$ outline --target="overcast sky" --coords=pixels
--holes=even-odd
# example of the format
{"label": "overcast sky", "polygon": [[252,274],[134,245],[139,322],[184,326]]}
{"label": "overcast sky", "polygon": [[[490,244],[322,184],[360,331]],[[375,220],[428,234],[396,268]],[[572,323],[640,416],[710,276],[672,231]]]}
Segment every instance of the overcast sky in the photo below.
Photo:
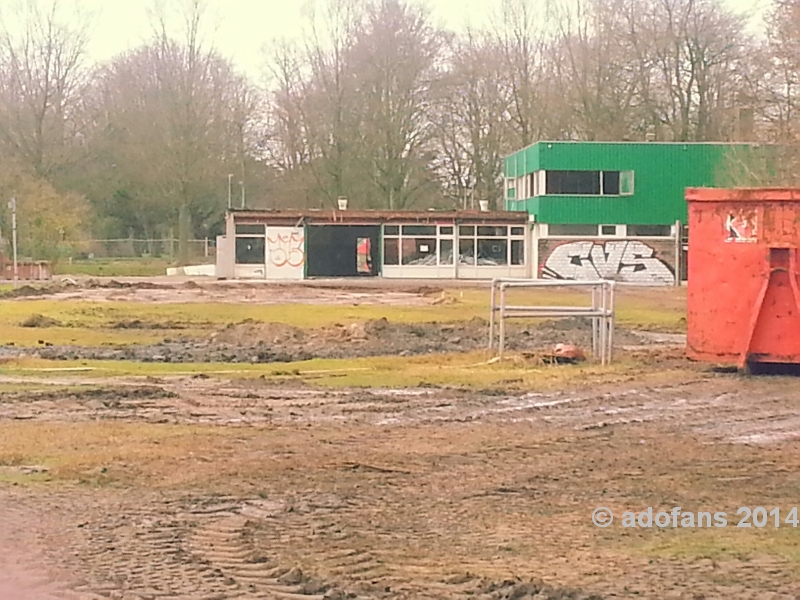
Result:
{"label": "overcast sky", "polygon": [[[282,36],[298,36],[302,34],[303,23],[302,10],[308,0],[207,0],[216,29],[215,42],[219,51],[255,79],[261,77],[262,49],[265,43]],[[95,14],[90,53],[94,60],[103,61],[142,42],[152,31],[148,11],[153,4],[152,0],[77,0],[81,5]],[[477,26],[485,24],[500,0],[427,0],[427,4],[438,22],[452,29],[459,29],[468,21]],[[765,5],[769,0],[724,0],[737,10],[751,10],[754,4]]]}

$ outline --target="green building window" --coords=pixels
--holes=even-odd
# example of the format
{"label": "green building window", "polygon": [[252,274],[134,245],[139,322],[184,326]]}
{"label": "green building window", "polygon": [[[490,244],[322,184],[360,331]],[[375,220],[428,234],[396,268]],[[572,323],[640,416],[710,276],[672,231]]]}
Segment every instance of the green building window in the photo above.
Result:
{"label": "green building window", "polygon": [[571,195],[616,196],[633,194],[633,171],[590,171],[568,170],[550,170],[545,173],[545,195]]}
{"label": "green building window", "polygon": [[634,194],[634,172],[630,170],[628,171],[621,171],[619,177],[619,194],[625,196]]}
{"label": "green building window", "polygon": [[601,191],[599,171],[546,171],[546,194],[567,195],[599,195]]}

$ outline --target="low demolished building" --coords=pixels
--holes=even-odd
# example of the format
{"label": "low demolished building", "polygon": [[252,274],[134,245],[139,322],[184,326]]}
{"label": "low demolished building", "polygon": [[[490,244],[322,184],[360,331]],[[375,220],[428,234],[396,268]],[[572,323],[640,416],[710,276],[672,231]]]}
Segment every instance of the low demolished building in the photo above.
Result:
{"label": "low demolished building", "polygon": [[358,277],[472,279],[490,279],[498,277],[533,277],[529,220],[527,213],[506,211],[392,211],[370,210],[267,210],[231,209],[226,216],[226,234],[217,238],[216,277],[241,279],[298,280],[314,277]]}

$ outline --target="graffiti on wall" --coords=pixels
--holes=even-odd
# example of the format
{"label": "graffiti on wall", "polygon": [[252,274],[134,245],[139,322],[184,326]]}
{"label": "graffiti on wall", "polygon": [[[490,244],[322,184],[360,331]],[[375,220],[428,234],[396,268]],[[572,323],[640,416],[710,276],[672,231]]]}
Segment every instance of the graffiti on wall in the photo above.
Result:
{"label": "graffiti on wall", "polygon": [[562,244],[554,248],[547,258],[542,271],[542,278],[578,280],[614,279],[623,282],[656,284],[671,284],[675,281],[672,269],[655,255],[655,250],[643,242],[636,240],[627,241],[610,241],[603,243],[588,241],[579,241]]}
{"label": "graffiti on wall", "polygon": [[730,212],[727,216],[725,223],[726,242],[757,242],[757,216],[754,210],[743,210],[741,209],[734,212]]}
{"label": "graffiti on wall", "polygon": [[271,264],[277,268],[289,267],[296,268],[303,265],[305,259],[304,240],[304,236],[303,232],[292,231],[291,233],[276,233],[268,235],[269,257]]}

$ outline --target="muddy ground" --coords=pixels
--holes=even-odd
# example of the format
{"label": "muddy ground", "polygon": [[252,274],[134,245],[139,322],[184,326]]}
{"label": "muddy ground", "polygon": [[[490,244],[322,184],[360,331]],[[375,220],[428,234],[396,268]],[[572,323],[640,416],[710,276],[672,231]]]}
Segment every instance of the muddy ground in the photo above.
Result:
{"label": "muddy ground", "polygon": [[[746,377],[687,362],[679,345],[683,337],[617,329],[617,348],[639,356],[635,373],[616,372],[598,384],[576,366],[550,365],[559,389],[424,387],[373,389],[320,389],[291,376],[284,381],[193,376],[96,378],[83,372],[13,375],[0,359],[0,600],[297,599],[587,600],[600,598],[797,600],[800,596],[800,555],[797,529],[781,520],[781,528],[625,529],[619,523],[622,510],[726,510],[733,524],[738,506],[780,507],[784,516],[800,499],[800,380],[794,376]],[[258,322],[236,323],[199,338],[127,347],[84,348],[47,346],[48,322],[33,323],[41,333],[40,356],[149,360],[250,362],[470,350],[486,346],[487,323],[477,319],[458,323],[398,324],[377,320],[311,330]],[[313,286],[255,286],[215,285],[79,281],[46,290],[49,298],[162,302],[275,302],[428,303],[440,290],[392,287],[379,293],[356,286],[342,290]],[[590,329],[585,321],[509,325],[510,348],[544,350],[561,341],[589,348]],[[599,506],[611,507],[618,519],[606,530],[592,525],[591,512]],[[149,331],[165,325],[129,319],[116,327]],[[5,356],[24,351],[6,346]]]}
{"label": "muddy ground", "polygon": [[[267,363],[301,361],[316,358],[349,358],[388,355],[410,356],[414,355],[470,351],[487,348],[489,326],[487,320],[476,318],[452,323],[396,323],[383,319],[311,329],[276,323],[247,322],[230,325],[203,338],[180,337],[166,338],[162,343],[96,347],[74,346],[55,346],[48,343],[46,328],[53,324],[37,318],[36,326],[42,327],[40,347],[29,349],[0,346],[0,356],[30,355],[50,359],[91,359],[181,363],[196,362],[225,363]],[[550,351],[559,343],[574,344],[590,352],[592,347],[592,333],[590,320],[573,318],[534,324],[508,323],[506,337],[507,349],[517,351]],[[619,347],[660,344],[665,340],[680,343],[683,337],[665,335],[657,336],[618,327],[615,331],[615,343]],[[165,324],[132,320],[116,323],[115,327],[136,330],[156,330],[165,328]]]}
{"label": "muddy ground", "polygon": [[[734,511],[740,505],[788,506],[797,502],[800,437],[800,399],[795,378],[749,378],[712,372],[690,365],[680,381],[655,385],[635,383],[552,393],[492,394],[455,389],[318,390],[310,387],[194,378],[83,380],[84,389],[0,393],[2,438],[47,430],[50,443],[85,438],[84,452],[100,453],[70,484],[59,480],[61,467],[19,463],[0,466],[0,475],[22,483],[0,486],[0,526],[4,564],[0,590],[13,572],[18,598],[195,598],[468,598],[491,599],[684,598],[791,599],[800,594],[800,578],[795,560],[796,530],[759,545],[760,531],[729,530],[722,542],[709,543],[719,531],[597,529],[590,524],[591,510],[601,504],[617,511],[655,506]],[[126,447],[131,426],[141,436],[162,441],[145,456]],[[688,555],[657,551],[685,539]],[[172,446],[188,432],[196,438],[176,454]]]}

